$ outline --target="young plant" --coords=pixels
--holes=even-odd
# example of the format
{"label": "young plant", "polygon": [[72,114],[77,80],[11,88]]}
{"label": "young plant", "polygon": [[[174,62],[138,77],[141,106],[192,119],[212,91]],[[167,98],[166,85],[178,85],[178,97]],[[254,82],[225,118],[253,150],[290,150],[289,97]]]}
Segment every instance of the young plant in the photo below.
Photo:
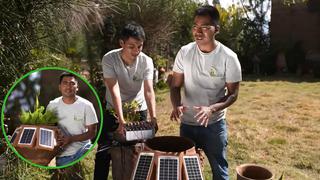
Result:
{"label": "young plant", "polygon": [[123,108],[123,113],[124,117],[127,122],[135,122],[140,120],[140,114],[138,112],[141,106],[141,104],[140,104],[135,100],[130,102],[124,103]]}
{"label": "young plant", "polygon": [[34,108],[34,112],[32,112],[29,110],[28,112],[22,111],[22,112],[20,116],[20,120],[22,124],[37,125],[53,125],[57,123],[58,121],[57,111],[48,110],[47,109],[45,113],[44,110],[45,110],[44,106],[40,106],[39,103],[38,96],[36,96],[36,100]]}

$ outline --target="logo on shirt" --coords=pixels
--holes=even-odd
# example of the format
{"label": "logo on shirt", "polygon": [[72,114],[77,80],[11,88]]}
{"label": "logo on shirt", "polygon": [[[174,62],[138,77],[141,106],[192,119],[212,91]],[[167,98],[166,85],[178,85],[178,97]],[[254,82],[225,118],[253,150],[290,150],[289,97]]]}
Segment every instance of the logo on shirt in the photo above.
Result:
{"label": "logo on shirt", "polygon": [[217,75],[217,71],[213,65],[210,70],[210,76],[212,77],[216,77]]}
{"label": "logo on shirt", "polygon": [[142,81],[142,76],[141,78],[138,74],[134,74],[133,77],[133,81]]}
{"label": "logo on shirt", "polygon": [[74,115],[74,121],[82,121],[84,119],[80,116]]}

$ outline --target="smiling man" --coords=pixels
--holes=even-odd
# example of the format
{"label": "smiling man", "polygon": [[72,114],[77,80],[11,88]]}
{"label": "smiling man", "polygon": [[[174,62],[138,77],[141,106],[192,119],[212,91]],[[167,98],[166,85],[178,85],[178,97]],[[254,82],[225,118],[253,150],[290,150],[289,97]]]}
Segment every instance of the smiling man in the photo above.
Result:
{"label": "smiling man", "polygon": [[78,82],[75,75],[70,73],[64,72],[60,76],[59,90],[62,96],[55,99],[50,102],[47,107],[47,110],[53,110],[57,112],[59,120],[57,125],[62,132],[62,136],[58,140],[62,145],[62,150],[60,154],[56,157],[56,166],[62,166],[68,164],[80,158],[86,151],[90,149],[91,145],[90,139],[94,138],[96,134],[96,130],[98,121],[95,110],[92,103],[85,99],[81,97],[76,95],[78,88]]}
{"label": "smiling man", "polygon": [[[173,75],[170,94],[173,108],[171,115],[172,120],[181,121],[180,130],[180,135],[192,139],[195,143],[196,147],[203,149],[209,161],[213,175],[213,179],[217,180],[224,179],[229,179],[228,172],[228,165],[226,155],[227,138],[226,115],[226,108],[235,102],[238,96],[239,82],[242,80],[240,64],[236,54],[231,50],[215,39],[215,37],[219,32],[219,13],[216,7],[207,5],[199,8],[195,11],[194,20],[192,31],[195,42],[190,43],[181,48],[176,57],[173,69]],[[180,91],[182,86],[184,86],[184,98],[181,102],[181,95]]]}
{"label": "smiling man", "polygon": [[[116,130],[120,133],[123,133],[124,127],[126,121],[123,114],[123,104],[135,101],[140,105],[139,109],[137,110],[140,116],[140,120],[143,121],[147,120],[148,111],[151,121],[156,123],[155,100],[155,96],[153,88],[153,72],[154,68],[152,59],[142,52],[145,35],[143,28],[139,25],[133,22],[126,25],[122,30],[119,42],[121,48],[112,50],[105,55],[102,60],[103,75],[106,88],[106,111],[104,117],[104,127],[98,142],[98,150],[96,154],[95,164],[94,179],[107,179],[111,157],[111,156],[107,150],[110,146],[113,139],[112,132]],[[118,122],[118,126],[111,123],[113,122]]]}

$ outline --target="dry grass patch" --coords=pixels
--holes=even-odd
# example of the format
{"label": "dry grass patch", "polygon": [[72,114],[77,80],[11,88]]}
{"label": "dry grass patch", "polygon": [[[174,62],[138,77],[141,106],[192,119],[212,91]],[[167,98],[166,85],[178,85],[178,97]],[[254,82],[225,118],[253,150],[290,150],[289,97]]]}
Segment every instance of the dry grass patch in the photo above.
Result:
{"label": "dry grass patch", "polygon": [[[256,163],[264,165],[270,168],[276,177],[280,177],[281,173],[285,172],[285,179],[320,179],[320,128],[319,124],[320,120],[320,99],[319,82],[275,81],[245,81],[241,83],[239,98],[237,102],[229,108],[227,115],[229,134],[228,156],[231,179],[236,179],[235,167],[240,164],[245,163]],[[168,92],[160,93],[160,95],[164,100],[157,104],[157,110],[160,129],[158,135],[178,135],[179,129],[178,124],[169,120],[171,109]],[[204,172],[206,179],[211,179],[212,175],[207,161]]]}
{"label": "dry grass patch", "polygon": [[277,177],[284,171],[286,179],[320,179],[319,169],[320,165],[319,159],[320,155],[320,136],[319,132],[320,128],[319,123],[320,111],[319,107],[320,103],[320,96],[319,91],[320,83],[316,82],[301,82],[275,81],[256,82],[252,81],[241,82],[240,96],[238,100],[228,111],[229,141],[239,141],[247,148],[241,148],[240,152],[248,148],[248,157],[242,161],[235,161],[239,148],[230,144],[229,149],[229,156],[231,179],[235,178],[234,168],[241,163],[260,163],[270,167]]}

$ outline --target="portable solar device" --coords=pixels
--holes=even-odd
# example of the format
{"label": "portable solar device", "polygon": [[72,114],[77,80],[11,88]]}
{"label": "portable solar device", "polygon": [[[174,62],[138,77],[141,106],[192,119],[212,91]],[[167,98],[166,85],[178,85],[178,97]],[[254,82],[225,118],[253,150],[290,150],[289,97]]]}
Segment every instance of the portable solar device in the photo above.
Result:
{"label": "portable solar device", "polygon": [[201,171],[200,164],[198,156],[194,155],[195,156],[184,156],[183,159],[183,163],[184,171],[186,179],[191,180],[203,180],[203,177]]}
{"label": "portable solar device", "polygon": [[157,175],[157,180],[179,180],[179,157],[175,156],[159,156],[158,160]]}
{"label": "portable solar device", "polygon": [[203,180],[202,169],[199,156],[195,148],[194,143],[190,139],[182,137],[172,136],[161,136],[159,137],[155,137],[146,141],[143,151],[139,155],[131,180]]}
{"label": "portable solar device", "polygon": [[135,167],[134,172],[132,179],[133,180],[148,180],[150,179],[151,173],[153,166],[154,153],[151,153],[144,152],[140,153]]}
{"label": "portable solar device", "polygon": [[35,163],[43,165],[48,165],[49,162],[55,157],[58,152],[57,150],[58,148],[56,140],[58,129],[56,126],[34,125],[22,125],[16,129],[12,136],[12,138],[10,141],[15,148],[19,153],[21,155],[27,159]]}
{"label": "portable solar device", "polygon": [[125,135],[126,141],[144,140],[147,139],[153,138],[155,135],[155,130],[153,125],[152,122],[144,121],[140,121],[142,122],[137,122],[126,124],[125,129]]}
{"label": "portable solar device", "polygon": [[44,149],[53,150],[55,145],[56,145],[55,138],[55,132],[53,130],[46,128],[39,127],[38,134],[37,148]]}
{"label": "portable solar device", "polygon": [[20,129],[16,129],[11,137],[10,142],[11,144],[15,142],[16,138],[20,131]]}
{"label": "portable solar device", "polygon": [[35,127],[23,127],[23,128],[19,137],[19,139],[17,145],[19,147],[30,147],[30,148],[34,146],[35,140],[36,135],[37,131],[36,132],[37,128]]}

